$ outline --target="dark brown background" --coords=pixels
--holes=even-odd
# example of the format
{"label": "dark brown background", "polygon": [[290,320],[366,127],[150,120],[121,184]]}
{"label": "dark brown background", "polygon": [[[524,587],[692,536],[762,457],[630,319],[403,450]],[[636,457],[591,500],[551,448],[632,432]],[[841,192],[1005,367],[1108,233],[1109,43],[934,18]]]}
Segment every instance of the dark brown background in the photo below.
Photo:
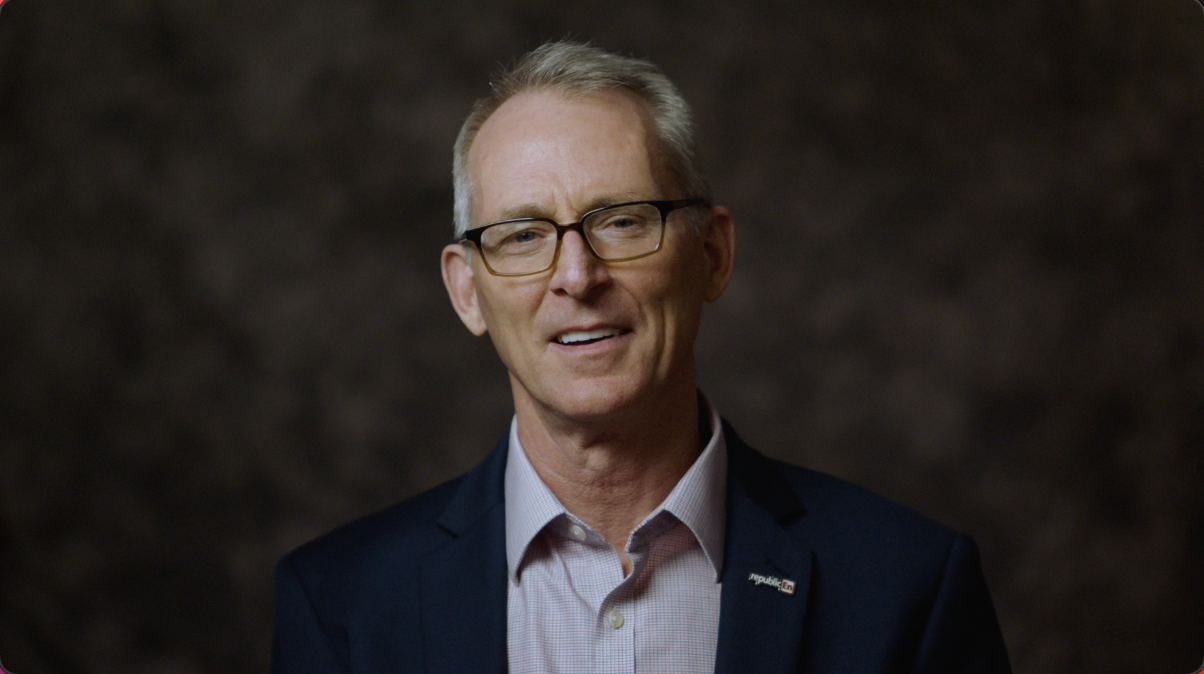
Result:
{"label": "dark brown background", "polygon": [[268,667],[274,560],[329,528],[467,470],[503,432],[510,412],[505,376],[487,340],[472,339],[448,307],[436,262],[451,229],[450,150],[458,124],[496,65],[548,39],[572,35],[659,62],[696,107],[704,152],[719,198],[738,215],[738,272],[727,295],[710,309],[698,345],[703,386],[744,436],[768,453],[862,483],[977,537],[1017,671],[1184,674],[1204,660],[1204,453],[1204,11],[1191,0],[953,2],[849,0],[731,4],[562,2],[12,0],[0,20],[0,658],[20,674],[258,672]]}

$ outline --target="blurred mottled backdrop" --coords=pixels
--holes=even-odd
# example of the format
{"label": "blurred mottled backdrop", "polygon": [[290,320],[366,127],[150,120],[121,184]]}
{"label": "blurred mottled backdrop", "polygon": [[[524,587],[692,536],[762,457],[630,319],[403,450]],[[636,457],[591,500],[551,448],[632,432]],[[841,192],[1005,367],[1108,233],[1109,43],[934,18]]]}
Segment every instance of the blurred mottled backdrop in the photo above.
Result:
{"label": "blurred mottled backdrop", "polygon": [[854,480],[976,536],[1017,671],[1185,674],[1204,658],[1204,10],[1192,0],[770,1],[735,3],[367,0],[200,2],[185,0],[11,0],[0,15],[0,659],[21,674],[261,672],[268,666],[274,560],[311,536],[468,470],[503,432],[511,411],[506,379],[488,341],[470,337],[446,302],[436,260],[451,231],[450,149],[460,121],[496,66],[550,38],[573,36],[661,63],[696,108],[705,159],[720,199],[738,215],[738,271],[728,294],[710,309],[698,344],[703,386],[746,438],[770,454]]}

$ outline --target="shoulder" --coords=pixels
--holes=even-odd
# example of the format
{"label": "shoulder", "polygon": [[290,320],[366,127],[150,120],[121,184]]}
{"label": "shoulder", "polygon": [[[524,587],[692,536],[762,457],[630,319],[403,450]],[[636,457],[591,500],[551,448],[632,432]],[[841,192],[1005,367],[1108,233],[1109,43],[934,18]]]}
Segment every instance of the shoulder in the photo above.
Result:
{"label": "shoulder", "polygon": [[881,574],[895,568],[900,574],[940,575],[959,538],[973,545],[964,535],[909,508],[840,478],[766,457],[745,444],[732,432],[729,437],[730,457],[742,490],[776,516],[783,527],[815,552],[817,561],[830,567],[839,567],[852,574],[865,573]]}
{"label": "shoulder", "polygon": [[357,579],[374,578],[405,567],[450,538],[438,523],[438,519],[454,495],[465,476],[461,476],[403,501],[345,524],[287,554],[280,562],[280,567],[292,569],[306,585],[338,585],[344,587],[356,584]]}
{"label": "shoulder", "polygon": [[[880,669],[885,662],[915,661],[915,671],[1008,671],[1007,657],[974,542],[966,535],[863,488],[827,474],[767,458],[736,439],[729,454],[734,471],[729,493],[745,505],[746,521],[732,521],[728,527],[749,526],[768,512],[786,536],[773,538],[776,551],[805,551],[811,562],[808,574],[808,620],[811,625],[811,668],[821,672],[857,659],[866,666],[853,669]],[[747,507],[750,501],[759,505],[760,509]]]}
{"label": "shoulder", "polygon": [[[950,578],[968,577],[981,580],[980,561],[972,539],[907,507],[844,480],[819,472],[757,455],[765,470],[774,476],[776,482],[797,499],[798,507],[794,516],[778,522],[795,542],[812,552],[812,580],[816,615],[839,616],[851,605],[862,606],[864,621],[888,620],[891,615],[908,615],[907,625],[924,625]],[[886,622],[873,629],[889,627]]]}
{"label": "shoulder", "polygon": [[506,436],[501,439],[483,461],[468,473],[394,505],[346,524],[284,556],[276,567],[277,596],[304,597],[314,611],[329,618],[342,615],[348,620],[370,620],[400,606],[417,602],[418,580],[424,560],[474,526],[500,502],[508,441]]}
{"label": "shoulder", "polygon": [[358,586],[373,587],[386,577],[394,579],[411,569],[423,556],[453,539],[473,520],[501,499],[502,480],[509,436],[503,436],[481,463],[467,473],[387,508],[352,521],[289,553],[280,561],[278,575],[289,571],[307,584],[338,584],[340,594],[347,594]]}
{"label": "shoulder", "polygon": [[810,531],[845,540],[854,545],[882,550],[904,547],[912,549],[932,547],[945,552],[959,533],[910,508],[848,481],[817,471],[766,458],[801,501],[803,510],[798,522]]}
{"label": "shoulder", "polygon": [[420,558],[450,538],[437,521],[464,478],[458,478],[400,503],[347,524],[291,552],[278,562],[275,581],[276,606],[273,666],[275,671],[344,671],[356,648],[354,643],[374,640],[384,625],[395,631],[396,643],[407,649],[417,648],[420,633],[413,621],[418,614]]}

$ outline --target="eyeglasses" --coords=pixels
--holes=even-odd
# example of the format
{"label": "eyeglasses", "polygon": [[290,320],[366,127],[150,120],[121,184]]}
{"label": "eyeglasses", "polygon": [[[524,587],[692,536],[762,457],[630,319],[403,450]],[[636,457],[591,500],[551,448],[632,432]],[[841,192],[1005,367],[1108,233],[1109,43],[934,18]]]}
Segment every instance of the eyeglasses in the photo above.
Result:
{"label": "eyeglasses", "polygon": [[505,220],[487,224],[466,231],[460,242],[471,241],[480,252],[488,272],[500,276],[520,276],[540,273],[552,268],[558,259],[561,240],[566,231],[573,230],[580,234],[595,257],[608,262],[632,260],[653,254],[661,248],[667,217],[674,210],[708,203],[706,199],[690,198],[678,200],[629,202],[596,209],[585,213],[579,222],[563,225],[545,218],[524,218]]}

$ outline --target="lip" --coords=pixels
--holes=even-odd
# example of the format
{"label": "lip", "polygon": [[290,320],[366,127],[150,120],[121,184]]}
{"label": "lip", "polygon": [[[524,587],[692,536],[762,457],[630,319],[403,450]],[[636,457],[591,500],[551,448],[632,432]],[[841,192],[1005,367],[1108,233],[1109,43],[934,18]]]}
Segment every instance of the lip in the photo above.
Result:
{"label": "lip", "polygon": [[[555,347],[572,350],[576,352],[611,344],[621,340],[632,334],[631,328],[621,325],[606,323],[595,323],[569,327],[558,330],[549,337],[548,342]],[[619,334],[590,342],[571,344],[563,344],[556,339],[561,335],[572,332],[586,332],[601,329],[609,329],[618,330]]]}

